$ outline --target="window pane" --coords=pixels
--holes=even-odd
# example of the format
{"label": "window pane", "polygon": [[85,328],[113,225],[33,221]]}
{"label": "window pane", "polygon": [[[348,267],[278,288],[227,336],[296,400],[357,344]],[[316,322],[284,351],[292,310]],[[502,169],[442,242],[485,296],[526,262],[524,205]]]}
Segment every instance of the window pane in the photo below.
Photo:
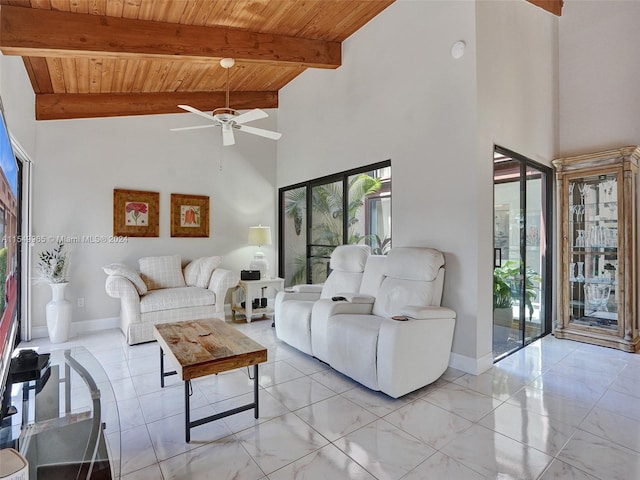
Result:
{"label": "window pane", "polygon": [[365,243],[370,245],[374,254],[386,254],[391,246],[391,202],[390,179],[390,167],[388,167],[360,174],[349,176],[349,236],[347,244]]}

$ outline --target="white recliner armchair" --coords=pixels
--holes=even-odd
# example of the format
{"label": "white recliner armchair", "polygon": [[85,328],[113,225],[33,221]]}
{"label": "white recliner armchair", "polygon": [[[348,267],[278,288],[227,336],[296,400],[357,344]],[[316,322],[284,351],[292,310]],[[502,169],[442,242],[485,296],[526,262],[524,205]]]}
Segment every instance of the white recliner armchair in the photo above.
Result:
{"label": "white recliner armchair", "polygon": [[315,284],[297,285],[286,291],[278,292],[275,301],[274,314],[276,333],[278,338],[305,353],[313,355],[311,347],[311,316],[314,303],[320,299],[329,299],[333,296],[347,292],[359,292],[365,266],[371,252],[370,247],[366,245],[342,245],[335,248],[330,258],[330,265],[331,271],[324,284]]}
{"label": "white recliner armchair", "polygon": [[[428,248],[405,247],[392,249],[386,258],[383,279],[372,303],[368,304],[368,311],[363,314],[363,307],[366,303],[366,295],[355,295],[340,302],[340,313],[332,313],[325,319],[324,336],[318,336],[312,331],[314,353],[320,353],[319,344],[323,344],[325,358],[321,358],[334,368],[371,389],[378,390],[396,398],[429,384],[439,378],[448,366],[454,331],[456,313],[448,308],[440,307],[444,278],[444,257],[441,252]],[[323,308],[334,309],[329,300],[319,300],[314,308],[318,311]],[[407,320],[397,320],[392,317],[403,317]],[[315,316],[313,328],[317,328]]]}

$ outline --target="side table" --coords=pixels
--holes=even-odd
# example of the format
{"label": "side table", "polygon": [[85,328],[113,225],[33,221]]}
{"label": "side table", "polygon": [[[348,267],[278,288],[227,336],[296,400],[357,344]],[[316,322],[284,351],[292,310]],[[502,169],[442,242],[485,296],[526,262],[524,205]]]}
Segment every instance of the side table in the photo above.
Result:
{"label": "side table", "polygon": [[[232,293],[232,320],[235,321],[237,313],[245,316],[248,324],[250,323],[253,315],[260,315],[265,316],[274,312],[272,307],[252,309],[252,299],[263,297],[262,290],[269,287],[279,291],[284,289],[284,279],[280,278],[268,278],[257,280],[241,280],[236,288]],[[240,289],[244,292],[245,307],[243,308],[237,298]]]}

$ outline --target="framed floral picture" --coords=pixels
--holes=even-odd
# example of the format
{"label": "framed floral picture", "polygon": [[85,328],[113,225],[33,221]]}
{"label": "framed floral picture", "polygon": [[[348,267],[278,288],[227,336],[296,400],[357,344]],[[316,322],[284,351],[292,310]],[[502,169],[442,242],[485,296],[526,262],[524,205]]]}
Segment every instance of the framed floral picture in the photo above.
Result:
{"label": "framed floral picture", "polygon": [[171,194],[171,237],[209,237],[209,196],[178,194]]}
{"label": "framed floral picture", "polygon": [[118,236],[141,237],[159,237],[159,193],[155,192],[119,189],[114,189],[113,216],[113,235]]}

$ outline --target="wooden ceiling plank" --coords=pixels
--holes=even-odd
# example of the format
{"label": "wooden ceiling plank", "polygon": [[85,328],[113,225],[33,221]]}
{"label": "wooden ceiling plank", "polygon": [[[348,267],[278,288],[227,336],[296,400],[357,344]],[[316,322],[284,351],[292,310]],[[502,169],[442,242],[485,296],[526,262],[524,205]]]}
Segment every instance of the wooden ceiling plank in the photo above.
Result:
{"label": "wooden ceiling plank", "polygon": [[209,16],[210,12],[214,7],[214,2],[210,0],[193,0],[195,1],[189,2],[181,18],[179,23],[187,25],[193,25],[202,26],[206,25],[206,21]]}
{"label": "wooden ceiling plank", "polygon": [[64,92],[72,94],[73,93],[78,93],[78,88],[76,72],[76,59],[72,58],[61,58],[61,62],[62,72],[64,83]]}
{"label": "wooden ceiling plank", "polygon": [[126,0],[124,6],[122,14],[122,18],[137,19],[140,8],[141,0]]}
{"label": "wooden ceiling plank", "polygon": [[[101,94],[42,94],[36,95],[36,120],[46,120],[106,117],[174,113],[185,113],[183,109],[177,108],[177,104],[188,104],[205,111],[211,111],[225,105],[225,94],[221,92],[207,92],[175,93],[163,92],[159,93]],[[258,108],[278,108],[278,92],[231,92],[230,96],[232,105],[239,110]]]}
{"label": "wooden ceiling plank", "polygon": [[144,83],[148,75],[152,60],[143,60],[137,63],[139,63],[134,80],[131,91],[134,93],[140,93],[144,91],[143,88]]}
{"label": "wooden ceiling plank", "polygon": [[112,86],[114,75],[115,65],[116,61],[112,59],[108,59],[104,58],[106,59],[102,59],[102,68],[100,72],[101,79],[100,82],[100,93],[108,93],[112,91]]}
{"label": "wooden ceiling plank", "polygon": [[120,92],[124,91],[124,79],[126,71],[127,63],[127,59],[115,59],[114,62],[114,70],[113,74],[111,92]]}
{"label": "wooden ceiling plank", "polygon": [[107,15],[107,0],[88,0],[88,13],[95,15]]}
{"label": "wooden ceiling plank", "polygon": [[70,6],[70,12],[76,13],[87,14],[89,13],[89,6],[87,2],[86,1],[84,2],[76,0],[69,0]]}
{"label": "wooden ceiling plank", "polygon": [[108,0],[106,7],[106,15],[110,16],[119,17],[123,17],[124,4],[124,0]]}
{"label": "wooden ceiling plank", "polygon": [[50,0],[51,6],[51,10],[56,10],[60,11],[69,12],[71,8],[70,1],[71,0]]}
{"label": "wooden ceiling plank", "polygon": [[139,62],[132,60],[127,60],[123,77],[123,81],[122,88],[120,91],[129,93],[133,91],[133,86],[137,73]]}
{"label": "wooden ceiling plank", "polygon": [[[50,9],[52,8],[50,0],[31,0],[30,3],[32,8]],[[11,5],[14,5],[14,2],[10,2]]]}
{"label": "wooden ceiling plank", "polygon": [[23,60],[32,84],[35,93],[54,93],[54,91],[46,59],[41,57],[24,57]]}
{"label": "wooden ceiling plank", "polygon": [[329,42],[215,27],[178,26],[174,24],[91,15],[5,6],[0,8],[0,50],[7,55],[102,56],[129,56],[139,55],[177,60],[230,57],[256,62],[291,64],[320,68],[337,68],[341,63],[341,46],[339,42]]}
{"label": "wooden ceiling plank", "polygon": [[90,58],[86,57],[79,57],[75,59],[76,82],[77,86],[76,93],[90,93],[90,74],[89,70],[90,62]]}
{"label": "wooden ceiling plank", "polygon": [[91,58],[93,59],[89,59],[89,66],[88,70],[89,74],[88,79],[88,85],[89,93],[95,94],[102,93],[102,82],[103,60],[101,59]]}
{"label": "wooden ceiling plank", "polygon": [[62,60],[59,58],[45,58],[47,65],[53,88],[53,93],[66,93],[63,69]]}

